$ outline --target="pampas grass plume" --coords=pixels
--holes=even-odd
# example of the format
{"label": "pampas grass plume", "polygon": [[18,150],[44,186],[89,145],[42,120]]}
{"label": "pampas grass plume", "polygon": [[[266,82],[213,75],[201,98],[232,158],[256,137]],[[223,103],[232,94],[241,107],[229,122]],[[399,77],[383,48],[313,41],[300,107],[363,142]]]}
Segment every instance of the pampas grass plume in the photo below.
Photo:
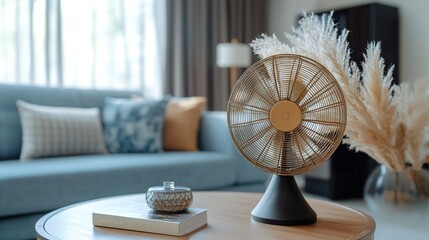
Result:
{"label": "pampas grass plume", "polygon": [[333,22],[331,13],[319,17],[312,14],[307,14],[300,20],[297,28],[293,28],[291,32],[285,34],[289,44],[283,43],[274,35],[270,36],[264,34],[252,41],[251,46],[255,54],[262,58],[285,53],[302,55],[314,59],[323,65],[334,75],[342,89],[346,100],[347,110],[347,124],[344,141],[352,149],[364,152],[380,163],[397,172],[402,171],[410,164],[414,170],[420,169],[429,158],[429,79],[403,83],[398,86],[393,85],[392,74],[394,70],[393,65],[385,72],[385,63],[381,55],[381,43],[369,43],[360,70],[357,63],[350,60],[350,50],[347,40],[348,30],[339,31]]}

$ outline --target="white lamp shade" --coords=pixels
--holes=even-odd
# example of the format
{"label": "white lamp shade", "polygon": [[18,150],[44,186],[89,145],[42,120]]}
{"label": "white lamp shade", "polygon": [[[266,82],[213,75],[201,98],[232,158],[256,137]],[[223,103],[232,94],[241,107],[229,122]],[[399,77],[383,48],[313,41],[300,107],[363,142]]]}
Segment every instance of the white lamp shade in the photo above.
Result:
{"label": "white lamp shade", "polygon": [[222,43],[217,45],[217,67],[248,67],[251,63],[251,51],[250,46],[246,44],[234,43]]}

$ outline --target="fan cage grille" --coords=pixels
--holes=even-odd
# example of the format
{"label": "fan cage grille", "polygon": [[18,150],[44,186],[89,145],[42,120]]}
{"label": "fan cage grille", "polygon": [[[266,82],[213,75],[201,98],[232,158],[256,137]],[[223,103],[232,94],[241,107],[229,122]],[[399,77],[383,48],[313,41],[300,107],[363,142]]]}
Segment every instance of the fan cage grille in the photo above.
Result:
{"label": "fan cage grille", "polygon": [[[313,60],[304,56],[289,54],[281,54],[272,56],[261,60],[249,67],[241,76],[232,90],[228,104],[228,127],[234,143],[239,152],[250,162],[259,168],[270,173],[286,176],[300,174],[312,170],[327,160],[332,154],[341,142],[344,133],[346,121],[346,109],[345,100],[339,85],[333,76],[325,67]],[[287,100],[295,102],[300,108],[302,112],[302,123],[295,129],[288,132],[282,132],[271,125],[269,115],[271,107],[280,100]]]}

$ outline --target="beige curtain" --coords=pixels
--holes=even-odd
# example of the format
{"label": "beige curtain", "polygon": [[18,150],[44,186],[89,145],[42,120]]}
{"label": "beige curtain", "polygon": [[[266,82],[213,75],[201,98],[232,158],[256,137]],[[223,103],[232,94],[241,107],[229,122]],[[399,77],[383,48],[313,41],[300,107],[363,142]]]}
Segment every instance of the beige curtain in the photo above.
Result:
{"label": "beige curtain", "polygon": [[229,69],[221,69],[216,66],[216,44],[224,42],[228,42],[233,38],[237,38],[240,42],[247,43],[262,33],[266,31],[266,1],[260,0],[167,0],[167,44],[165,60],[165,80],[164,87],[165,93],[175,96],[206,96],[208,100],[208,110],[226,110],[229,93]]}

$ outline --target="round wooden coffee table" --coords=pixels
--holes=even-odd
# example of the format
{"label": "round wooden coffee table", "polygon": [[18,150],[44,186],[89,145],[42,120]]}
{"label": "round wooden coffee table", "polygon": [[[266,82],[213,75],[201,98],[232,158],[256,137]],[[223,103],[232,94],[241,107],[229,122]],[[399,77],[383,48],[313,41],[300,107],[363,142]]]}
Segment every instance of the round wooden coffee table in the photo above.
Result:
{"label": "round wooden coffee table", "polygon": [[191,207],[204,208],[208,209],[208,225],[182,237],[171,236],[99,227],[92,226],[92,212],[98,209],[102,209],[115,204],[125,204],[130,201],[145,201],[145,194],[138,194],[104,198],[76,204],[56,210],[42,217],[35,226],[38,239],[83,239],[87,240],[92,239],[114,240],[121,239],[292,239],[327,239],[331,240],[340,239],[373,239],[375,228],[375,222],[370,216],[343,206],[325,201],[310,199],[306,199],[319,216],[316,223],[311,225],[290,227],[266,224],[253,221],[249,214],[263,195],[256,193],[222,192],[194,192],[194,201]]}

